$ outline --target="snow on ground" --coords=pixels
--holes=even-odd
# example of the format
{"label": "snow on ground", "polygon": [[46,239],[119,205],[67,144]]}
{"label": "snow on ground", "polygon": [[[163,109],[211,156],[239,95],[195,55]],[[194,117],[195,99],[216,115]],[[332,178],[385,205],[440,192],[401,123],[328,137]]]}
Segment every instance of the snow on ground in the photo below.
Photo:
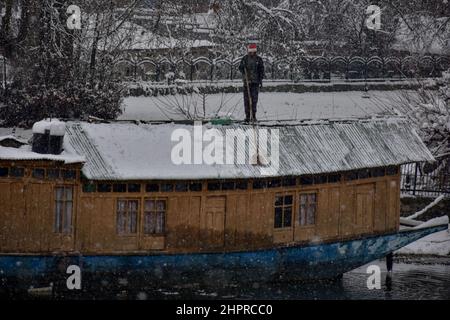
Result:
{"label": "snow on ground", "polygon": [[[369,91],[370,98],[363,98],[364,93],[359,91],[344,92],[296,93],[261,93],[258,110],[258,120],[284,120],[362,117],[384,114],[392,114],[392,107],[399,99],[399,91]],[[123,113],[119,120],[182,120],[187,118],[179,110],[187,110],[196,118],[202,118],[204,113],[203,105],[205,105],[206,117],[210,119],[219,116],[229,116],[234,119],[244,119],[243,97],[242,93],[230,93],[226,94],[216,94],[206,95],[204,104],[202,96],[197,94],[185,96],[180,95],[152,97],[127,97],[124,102]]]}
{"label": "snow on ground", "polygon": [[426,255],[436,255],[443,256],[450,255],[450,230],[446,230],[428,236],[417,241],[401,249],[396,252],[398,254],[403,254]]}

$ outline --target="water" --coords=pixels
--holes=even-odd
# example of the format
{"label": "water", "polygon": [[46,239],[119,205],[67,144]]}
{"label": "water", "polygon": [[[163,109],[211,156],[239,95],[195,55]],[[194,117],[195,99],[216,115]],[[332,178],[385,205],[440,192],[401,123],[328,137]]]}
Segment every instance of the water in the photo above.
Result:
{"label": "water", "polygon": [[230,286],[226,288],[194,288],[189,289],[183,288],[173,288],[172,290],[144,291],[147,299],[251,299],[269,299],[296,300],[333,299],[388,299],[414,300],[421,299],[450,299],[450,265],[440,265],[436,264],[428,265],[414,263],[410,264],[402,263],[394,265],[394,272],[389,276],[384,266],[384,262],[378,262],[373,263],[380,266],[382,270],[381,290],[368,290],[367,285],[368,276],[366,272],[367,266],[359,268],[344,275],[341,280],[324,282],[306,283],[276,283],[268,284],[256,283],[245,286]]}
{"label": "water", "polygon": [[142,284],[138,287],[129,283],[127,279],[120,278],[116,281],[122,285],[121,289],[112,290],[110,286],[102,288],[103,283],[99,279],[99,288],[93,292],[72,294],[68,296],[57,296],[52,298],[63,299],[79,299],[150,300],[159,299],[168,300],[185,299],[189,300],[228,299],[232,300],[237,299],[252,300],[256,299],[271,300],[299,300],[330,299],[334,300],[345,299],[398,299],[402,300],[431,299],[450,299],[450,258],[414,258],[414,260],[396,261],[393,273],[387,274],[384,260],[371,263],[380,266],[381,272],[381,289],[368,290],[367,281],[369,276],[366,272],[369,265],[364,266],[345,274],[341,280],[322,282],[298,283],[256,283],[243,285],[234,284],[225,286],[201,286],[197,284],[177,287],[153,287],[149,285]]}

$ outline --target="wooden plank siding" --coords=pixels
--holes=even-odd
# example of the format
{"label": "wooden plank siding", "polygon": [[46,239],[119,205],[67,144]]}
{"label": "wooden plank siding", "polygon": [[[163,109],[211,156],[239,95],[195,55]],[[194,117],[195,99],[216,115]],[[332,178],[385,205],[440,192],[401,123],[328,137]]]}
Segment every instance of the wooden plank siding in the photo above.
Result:
{"label": "wooden plank siding", "polygon": [[[157,252],[181,253],[186,252],[247,250],[270,247],[277,244],[318,241],[330,241],[370,234],[379,234],[398,230],[400,210],[400,175],[316,185],[272,188],[253,190],[250,181],[248,190],[217,191],[207,191],[207,183],[203,182],[202,192],[146,192],[143,182],[140,192],[108,193],[85,193],[82,189],[79,166],[67,166],[77,170],[77,180],[70,183],[66,181],[37,181],[30,176],[30,169],[37,167],[63,166],[52,162],[19,164],[27,169],[24,177],[19,179],[9,178],[0,178],[0,252],[5,253],[25,253],[80,252],[84,254],[99,254]],[[54,233],[55,187],[61,185],[74,186],[73,231],[69,236]],[[143,227],[144,207],[146,199],[161,199],[167,201],[165,234],[145,235]],[[122,199],[139,201],[136,234],[119,235],[117,231],[117,202]],[[292,226],[281,230],[274,229],[274,208],[275,196],[288,194],[293,196]],[[301,193],[317,193],[317,210],[314,226],[301,226],[299,218],[299,203]]]}
{"label": "wooden plank siding", "polygon": [[[6,162],[0,162],[0,167],[11,167],[24,168],[24,176],[19,178],[5,177],[0,177],[0,251],[7,253],[28,253],[43,252],[48,253],[60,251],[73,251],[75,247],[75,232],[69,235],[61,235],[54,232],[55,186],[70,186],[74,188],[73,201],[73,219],[75,219],[78,205],[80,165],[63,165],[57,162],[49,161],[17,161],[12,163]],[[34,179],[31,174],[34,168],[57,168],[65,170],[75,170],[76,178],[70,181],[59,179],[52,181]]]}

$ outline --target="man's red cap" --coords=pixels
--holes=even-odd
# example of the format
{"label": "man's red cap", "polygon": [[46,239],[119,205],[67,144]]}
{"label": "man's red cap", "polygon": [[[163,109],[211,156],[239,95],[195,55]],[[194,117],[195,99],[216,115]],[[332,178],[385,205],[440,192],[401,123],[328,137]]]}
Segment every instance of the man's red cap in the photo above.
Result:
{"label": "man's red cap", "polygon": [[255,44],[252,44],[248,45],[248,52],[257,52],[257,45]]}

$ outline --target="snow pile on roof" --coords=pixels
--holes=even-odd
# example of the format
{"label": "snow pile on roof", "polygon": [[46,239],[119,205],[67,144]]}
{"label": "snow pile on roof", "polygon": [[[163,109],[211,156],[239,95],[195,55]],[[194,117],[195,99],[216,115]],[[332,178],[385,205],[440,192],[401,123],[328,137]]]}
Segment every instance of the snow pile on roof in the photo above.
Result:
{"label": "snow pile on roof", "polygon": [[[87,160],[83,172],[88,179],[97,180],[133,180],[172,179],[176,180],[193,179],[233,179],[262,177],[260,167],[249,164],[237,164],[209,165],[205,164],[177,165],[172,162],[172,150],[177,144],[170,139],[175,129],[186,129],[193,138],[194,126],[190,125],[164,124],[157,125],[122,123],[103,124],[69,123],[65,139],[65,150],[85,156]],[[279,138],[280,168],[275,176],[292,176],[328,173],[386,166],[422,161],[434,161],[433,157],[409,123],[404,120],[379,120],[347,121],[274,127],[266,129],[279,129]],[[214,126],[225,137],[227,129],[249,130],[250,126]],[[213,126],[209,125],[202,128],[205,130]]]}
{"label": "snow pile on roof", "polygon": [[1,136],[0,138],[0,142],[2,141],[9,140],[13,140],[19,143],[20,144],[28,144],[27,140],[21,139],[12,135],[8,135],[6,136]]}
{"label": "snow pile on roof", "polygon": [[48,131],[50,132],[50,135],[57,136],[64,136],[66,130],[66,126],[65,123],[60,121],[61,120],[53,119],[45,119],[34,124],[32,130],[34,134],[45,134],[47,130]]}

